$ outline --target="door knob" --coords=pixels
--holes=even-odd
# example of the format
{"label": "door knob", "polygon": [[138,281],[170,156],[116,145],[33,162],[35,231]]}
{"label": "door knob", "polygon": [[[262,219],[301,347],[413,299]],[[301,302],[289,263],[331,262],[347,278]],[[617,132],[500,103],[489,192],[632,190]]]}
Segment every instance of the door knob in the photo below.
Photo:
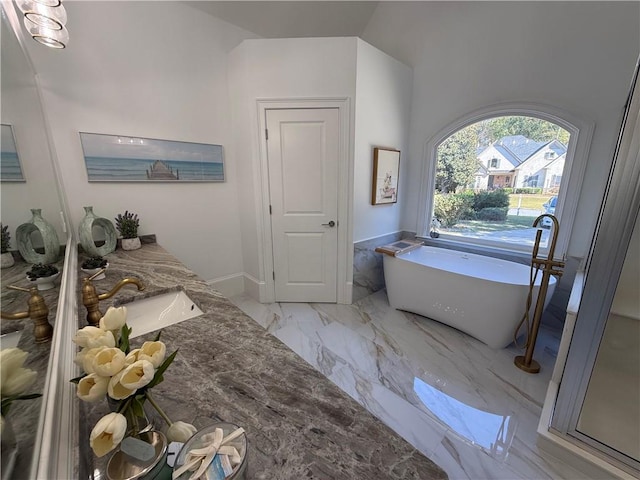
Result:
{"label": "door knob", "polygon": [[327,223],[322,224],[322,226],[326,226],[333,227],[337,224],[332,220]]}

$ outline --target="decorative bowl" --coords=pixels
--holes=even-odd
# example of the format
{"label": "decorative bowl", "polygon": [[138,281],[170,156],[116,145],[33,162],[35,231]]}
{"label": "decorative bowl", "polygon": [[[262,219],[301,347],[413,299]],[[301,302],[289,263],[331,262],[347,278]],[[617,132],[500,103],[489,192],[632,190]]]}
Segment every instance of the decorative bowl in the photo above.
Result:
{"label": "decorative bowl", "polygon": [[26,277],[28,281],[36,284],[39,291],[47,290],[51,289],[55,287],[54,281],[59,277],[61,272],[59,270],[57,273],[46,277],[41,277],[31,280],[28,276]]}

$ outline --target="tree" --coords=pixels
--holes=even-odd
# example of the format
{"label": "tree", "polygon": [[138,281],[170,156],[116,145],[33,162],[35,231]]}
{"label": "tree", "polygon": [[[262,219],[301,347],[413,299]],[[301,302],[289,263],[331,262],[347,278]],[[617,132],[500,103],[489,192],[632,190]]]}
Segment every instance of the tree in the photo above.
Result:
{"label": "tree", "polygon": [[532,117],[520,116],[504,116],[490,119],[483,121],[480,130],[480,136],[487,144],[492,143],[505,136],[518,135],[522,135],[535,141],[542,142],[547,142],[556,139],[566,146],[568,145],[570,133],[557,125],[547,121]]}
{"label": "tree", "polygon": [[478,132],[478,128],[476,124],[457,131],[438,146],[437,151],[436,189],[442,193],[455,192],[458,187],[466,187],[472,184],[475,175],[481,163],[477,160]]}

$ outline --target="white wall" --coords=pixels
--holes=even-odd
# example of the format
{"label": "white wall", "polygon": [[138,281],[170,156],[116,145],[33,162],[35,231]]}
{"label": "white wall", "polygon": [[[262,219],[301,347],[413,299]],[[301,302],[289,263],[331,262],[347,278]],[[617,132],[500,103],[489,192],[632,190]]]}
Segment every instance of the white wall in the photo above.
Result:
{"label": "white wall", "polygon": [[640,48],[640,2],[452,2],[389,2],[379,4],[362,38],[414,67],[410,141],[407,172],[410,178],[408,202],[403,212],[402,224],[406,230],[415,230],[422,163],[425,143],[441,129],[469,112],[497,103],[522,101],[540,102],[560,108],[578,117],[595,122],[595,129],[569,249],[569,255],[584,256],[588,251],[610,166],[626,97]]}
{"label": "white wall", "polygon": [[[49,149],[42,110],[36,87],[34,74],[15,37],[12,28],[2,21],[2,51],[1,84],[2,88],[1,117],[2,124],[11,124],[25,182],[3,182],[1,189],[1,217],[3,225],[8,226],[11,237],[11,250],[17,250],[16,228],[32,219],[31,208],[41,209],[43,218],[55,227],[61,244],[65,244],[66,236],[62,228],[60,201]],[[33,243],[37,246],[37,238]]]}
{"label": "white wall", "polygon": [[[357,46],[356,98],[355,107],[353,228],[353,241],[356,242],[399,231],[401,227],[401,213],[406,203],[409,170],[405,168],[408,164],[408,137],[411,106],[411,90],[412,72],[410,68],[362,40],[358,39]],[[373,155],[373,147],[386,147],[401,150],[399,196],[397,203],[373,206],[371,202]]]}
{"label": "white wall", "polygon": [[45,90],[45,107],[50,119],[73,222],[76,228],[84,214],[83,206],[92,205],[97,215],[111,219],[126,209],[136,212],[141,219],[140,234],[156,233],[159,242],[189,267],[205,279],[214,279],[242,272],[236,164],[231,152],[226,151],[226,183],[147,184],[141,183],[88,183],[78,131],[219,144],[228,147],[231,142],[227,80],[227,52],[242,40],[255,36],[180,3],[158,2],[64,2],[69,16],[70,43],[64,51],[54,51],[30,42],[29,48]]}
{"label": "white wall", "polygon": [[355,99],[356,38],[341,37],[337,38],[273,39],[247,40],[230,54],[229,84],[231,88],[234,147],[238,163],[239,187],[238,193],[241,210],[242,249],[244,264],[244,272],[255,280],[265,280],[260,255],[260,239],[262,235],[261,214],[258,202],[261,197],[260,176],[260,166],[258,100],[277,99],[301,99],[331,97]]}

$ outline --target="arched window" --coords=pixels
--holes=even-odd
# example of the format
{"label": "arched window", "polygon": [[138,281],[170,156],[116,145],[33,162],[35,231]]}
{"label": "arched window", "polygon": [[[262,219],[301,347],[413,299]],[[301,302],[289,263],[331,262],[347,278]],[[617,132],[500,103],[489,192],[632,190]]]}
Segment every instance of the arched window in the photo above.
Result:
{"label": "arched window", "polygon": [[[591,131],[591,126],[568,120],[566,114],[530,105],[495,108],[473,113],[444,129],[427,144],[422,189],[423,206],[418,221],[418,236],[437,238],[436,242],[473,244],[480,248],[492,248],[520,252],[531,252],[538,229],[543,228],[541,247],[543,254],[549,243],[551,220],[545,217],[533,228],[534,221],[542,214],[554,214],[560,223],[556,253],[557,257],[565,255],[576,207]],[[575,153],[579,148],[582,152],[578,161]]]}

